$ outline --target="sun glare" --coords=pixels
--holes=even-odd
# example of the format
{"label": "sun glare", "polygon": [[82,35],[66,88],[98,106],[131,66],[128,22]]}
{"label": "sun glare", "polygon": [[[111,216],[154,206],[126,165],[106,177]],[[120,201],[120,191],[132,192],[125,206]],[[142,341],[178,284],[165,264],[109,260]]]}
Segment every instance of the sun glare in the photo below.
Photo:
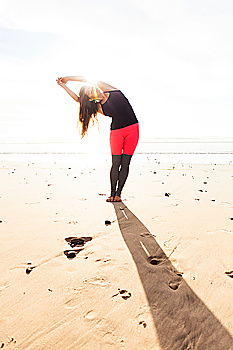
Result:
{"label": "sun glare", "polygon": [[97,80],[92,79],[88,79],[87,82],[91,85],[96,85],[97,84]]}
{"label": "sun glare", "polygon": [[85,75],[86,80],[87,78],[87,83],[89,83],[91,85],[97,85],[98,78],[93,75]]}

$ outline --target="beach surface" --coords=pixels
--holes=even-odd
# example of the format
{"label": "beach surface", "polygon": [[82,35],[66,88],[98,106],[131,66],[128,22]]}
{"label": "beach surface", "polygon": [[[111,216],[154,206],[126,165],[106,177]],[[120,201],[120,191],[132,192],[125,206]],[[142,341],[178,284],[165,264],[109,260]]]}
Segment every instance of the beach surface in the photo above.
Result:
{"label": "beach surface", "polygon": [[141,350],[233,350],[233,310],[232,301],[233,279],[233,164],[222,164],[162,163],[153,155],[135,155],[131,162],[129,175],[122,194],[122,203],[106,203],[110,188],[110,156],[63,155],[25,160],[1,160],[0,165],[0,233],[1,237],[0,294],[0,348],[6,349],[49,350],[87,349],[104,350],[112,349]]}

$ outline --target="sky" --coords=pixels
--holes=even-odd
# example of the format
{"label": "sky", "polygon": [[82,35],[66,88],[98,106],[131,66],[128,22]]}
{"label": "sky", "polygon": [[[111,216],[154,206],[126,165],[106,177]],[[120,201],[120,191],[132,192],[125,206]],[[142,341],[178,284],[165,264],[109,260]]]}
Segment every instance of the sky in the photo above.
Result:
{"label": "sky", "polygon": [[[57,77],[69,75],[80,75],[106,82],[121,90],[129,100],[140,123],[141,139],[167,137],[231,137],[233,128],[233,4],[232,0],[143,0],[120,0],[116,1],[106,0],[0,0],[0,72],[1,76],[0,95],[1,112],[0,117],[0,141],[9,141],[15,138],[23,141],[44,139],[61,141],[80,139],[76,124],[78,117],[78,106],[56,82]],[[109,134],[110,118],[99,115],[100,129],[97,138]],[[72,82],[67,85],[77,93],[83,84]]]}

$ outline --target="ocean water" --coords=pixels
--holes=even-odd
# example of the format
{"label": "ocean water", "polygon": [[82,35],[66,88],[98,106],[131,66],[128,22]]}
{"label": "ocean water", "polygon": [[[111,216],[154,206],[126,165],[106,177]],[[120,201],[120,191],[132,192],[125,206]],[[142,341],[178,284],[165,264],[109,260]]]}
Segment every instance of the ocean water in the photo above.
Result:
{"label": "ocean water", "polygon": [[[142,158],[147,157],[153,158],[160,162],[173,163],[182,163],[215,164],[231,164],[233,160],[233,138],[163,138],[143,139],[138,143],[134,157]],[[79,155],[83,155],[90,156],[94,158],[106,157],[110,157],[110,148],[107,142],[99,144],[97,140],[94,144],[86,142],[83,143],[79,141],[67,142],[48,141],[26,142],[4,142],[0,143],[0,156],[1,160],[18,160],[27,161],[44,159],[44,160],[65,158],[70,159]]]}

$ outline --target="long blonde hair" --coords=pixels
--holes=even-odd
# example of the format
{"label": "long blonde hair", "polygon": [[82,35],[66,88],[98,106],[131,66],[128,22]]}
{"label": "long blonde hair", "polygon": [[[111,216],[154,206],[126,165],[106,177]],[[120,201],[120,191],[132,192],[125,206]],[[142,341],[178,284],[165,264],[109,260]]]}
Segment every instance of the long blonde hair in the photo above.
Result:
{"label": "long blonde hair", "polygon": [[88,128],[91,120],[92,120],[92,125],[94,125],[96,121],[98,124],[97,112],[98,114],[100,98],[98,100],[97,90],[102,91],[97,87],[92,85],[88,85],[86,86],[82,86],[79,93],[79,104],[80,102],[79,116],[78,123],[81,127],[81,138],[83,138],[87,133]]}

